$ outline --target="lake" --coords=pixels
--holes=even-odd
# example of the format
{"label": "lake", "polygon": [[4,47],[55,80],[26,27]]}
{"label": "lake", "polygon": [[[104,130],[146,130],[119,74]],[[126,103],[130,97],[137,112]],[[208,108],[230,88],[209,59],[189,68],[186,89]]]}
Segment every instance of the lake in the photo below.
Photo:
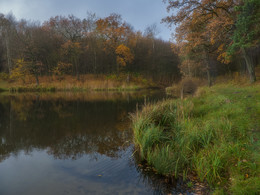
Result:
{"label": "lake", "polygon": [[159,194],[185,192],[182,188],[182,181],[168,181],[145,168],[138,159],[133,144],[133,137],[129,113],[132,113],[146,102],[155,102],[166,97],[163,91],[151,92],[126,93],[99,92],[81,93],[48,93],[0,94],[0,195],[24,194],[28,195],[41,194],[144,194]]}

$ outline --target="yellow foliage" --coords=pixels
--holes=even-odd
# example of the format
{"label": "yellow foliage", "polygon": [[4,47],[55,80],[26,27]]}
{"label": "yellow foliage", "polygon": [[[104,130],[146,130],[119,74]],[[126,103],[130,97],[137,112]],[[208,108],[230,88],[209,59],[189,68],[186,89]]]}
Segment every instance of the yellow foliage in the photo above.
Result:
{"label": "yellow foliage", "polygon": [[222,63],[227,64],[231,62],[230,57],[227,52],[223,52],[221,53],[220,53],[217,59],[219,61]]}
{"label": "yellow foliage", "polygon": [[65,55],[73,56],[73,57],[77,56],[81,53],[82,49],[80,43],[78,42],[73,42],[69,40],[70,41],[68,41],[62,45],[62,53]]}
{"label": "yellow foliage", "polygon": [[[96,23],[97,27],[97,31],[103,36],[105,45],[103,46],[105,46],[104,50],[107,52],[114,52],[120,43],[126,41],[130,31],[129,26],[124,22],[122,22],[122,19],[120,15],[116,14],[111,14],[111,15],[103,19],[99,19]],[[131,43],[134,44],[134,43],[135,42]]]}
{"label": "yellow foliage", "polygon": [[117,58],[117,64],[118,64],[122,66],[126,66],[126,63],[123,58],[119,57],[118,55]]}
{"label": "yellow foliage", "polygon": [[56,75],[61,75],[70,73],[72,68],[72,64],[71,63],[59,62],[58,63],[57,68],[56,66],[53,70],[53,73]]}
{"label": "yellow foliage", "polygon": [[25,75],[29,73],[27,71],[26,69],[27,63],[22,59],[18,59],[16,62],[16,64],[14,68],[12,70],[10,77],[12,79],[19,79],[19,78],[23,80],[24,80]]}
{"label": "yellow foliage", "polygon": [[224,47],[224,44],[221,44],[218,48],[218,52],[222,52]]}
{"label": "yellow foliage", "polygon": [[122,66],[126,66],[127,63],[131,63],[133,61],[134,57],[134,56],[131,51],[130,48],[126,47],[126,46],[122,44],[120,45],[116,48],[117,59],[117,63]]}

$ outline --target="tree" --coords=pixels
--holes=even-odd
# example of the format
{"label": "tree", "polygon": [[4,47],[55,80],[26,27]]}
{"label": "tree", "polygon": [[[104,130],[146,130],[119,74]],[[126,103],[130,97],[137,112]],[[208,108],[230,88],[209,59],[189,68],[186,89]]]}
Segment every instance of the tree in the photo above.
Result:
{"label": "tree", "polygon": [[84,48],[81,47],[81,42],[83,38],[84,37],[88,34],[90,29],[88,28],[92,27],[90,24],[91,21],[83,20],[83,21],[73,15],[69,15],[68,17],[59,16],[53,17],[47,22],[45,22],[45,26],[50,28],[53,32],[62,37],[62,38],[64,42],[62,46],[62,54],[68,55],[68,63],[74,64],[73,65],[73,69],[76,74],[77,79],[79,80],[79,58],[81,53]]}
{"label": "tree", "polygon": [[[225,59],[227,46],[230,42],[230,36],[232,35],[234,23],[234,18],[236,14],[234,7],[239,4],[240,0],[219,0],[221,1],[213,0],[202,0],[198,1],[186,0],[178,1],[168,0],[168,11],[173,10],[173,14],[162,20],[170,25],[177,24],[177,32],[175,36],[178,41],[184,43],[179,45],[185,46],[187,51],[187,55],[184,59],[200,62],[204,62],[204,70],[206,71],[209,85],[211,85],[211,79],[210,70],[212,58],[217,54],[220,61],[224,62],[223,59]],[[230,63],[227,60],[226,63]]]}
{"label": "tree", "polygon": [[[134,56],[131,51],[130,48],[126,47],[126,46],[122,44],[118,46],[116,50],[117,58],[117,64],[120,64],[118,65],[125,67],[127,63],[131,63],[133,61],[134,57]],[[117,71],[119,71],[118,69]]]}
{"label": "tree", "polygon": [[242,5],[237,8],[240,12],[237,18],[236,25],[235,23],[236,30],[235,28],[234,34],[232,38],[233,42],[232,43],[228,49],[229,55],[234,55],[237,50],[242,53],[242,55],[245,60],[250,78],[251,83],[255,82],[256,80],[255,72],[254,68],[254,64],[250,55],[249,50],[250,48],[258,46],[260,42],[260,1],[256,0],[244,0]]}
{"label": "tree", "polygon": [[70,74],[72,69],[72,64],[68,63],[60,62],[58,62],[57,68],[56,66],[53,70],[53,73],[58,76],[58,77],[61,81],[63,75],[68,74]]}
{"label": "tree", "polygon": [[150,57],[152,60],[152,66],[154,66],[155,62],[155,37],[159,34],[159,30],[155,22],[154,24],[150,25],[146,28],[144,32],[144,36],[146,37],[149,42],[151,42]]}
{"label": "tree", "polygon": [[82,48],[79,42],[73,42],[69,40],[64,44],[62,46],[62,53],[65,58],[67,58],[68,63],[74,64],[76,72],[77,79],[79,80],[79,63],[80,55],[82,51]]}
{"label": "tree", "polygon": [[11,14],[5,16],[2,14],[0,14],[0,35],[3,39],[5,47],[6,58],[8,71],[9,75],[11,75],[11,72],[13,64],[12,57],[13,59],[13,51],[15,46],[14,42],[18,40],[14,39],[16,38],[16,22],[14,16]]}
{"label": "tree", "polygon": [[84,34],[86,31],[87,26],[83,24],[81,20],[73,15],[69,15],[68,17],[61,16],[51,17],[49,21],[45,22],[45,24],[43,25],[47,26],[56,33],[63,37],[64,40],[67,41],[69,40],[73,42],[79,41],[84,35]]}
{"label": "tree", "polygon": [[114,64],[116,64],[116,69],[118,74],[119,72],[119,66],[120,66],[117,62],[116,50],[119,45],[127,41],[127,35],[131,34],[131,30],[130,26],[123,22],[121,16],[117,14],[111,14],[111,15],[103,19],[101,19],[97,20],[96,25],[97,23],[97,30],[99,33],[104,42],[105,49],[104,47],[105,52],[110,54],[112,56]]}
{"label": "tree", "polygon": [[31,74],[35,77],[36,84],[38,87],[39,83],[39,77],[44,68],[44,65],[42,61],[41,62],[42,49],[43,48],[39,47],[38,42],[40,36],[38,35],[41,33],[41,29],[35,24],[30,24],[30,26],[27,26],[23,39],[24,47],[22,54],[23,60],[24,58],[24,68]]}
{"label": "tree", "polygon": [[98,70],[98,63],[102,57],[102,55],[97,55],[100,53],[102,53],[102,49],[100,49],[101,42],[98,36],[98,34],[96,30],[96,23],[98,19],[95,13],[92,13],[88,12],[87,14],[87,18],[82,21],[84,28],[85,30],[86,28],[85,36],[83,37],[82,44],[86,46],[84,50],[83,51],[83,55],[82,55],[84,67],[83,71],[86,73],[87,71],[90,72],[97,74]]}
{"label": "tree", "polygon": [[16,64],[11,73],[10,78],[13,79],[20,79],[24,82],[22,83],[25,83],[25,76],[29,74],[28,73],[26,67],[27,66],[23,59],[18,59],[16,62]]}

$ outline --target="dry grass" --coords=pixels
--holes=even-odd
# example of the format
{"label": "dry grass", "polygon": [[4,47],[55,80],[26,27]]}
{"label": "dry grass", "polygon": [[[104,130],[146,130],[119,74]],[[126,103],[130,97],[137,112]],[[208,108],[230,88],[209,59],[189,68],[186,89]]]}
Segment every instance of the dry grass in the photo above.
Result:
{"label": "dry grass", "polygon": [[86,75],[81,75],[78,81],[75,76],[65,75],[67,76],[43,76],[39,77],[40,86],[36,86],[35,78],[32,76],[26,76],[25,78],[9,82],[7,87],[13,91],[24,91],[28,90],[29,92],[34,90],[30,90],[35,88],[42,89],[42,91],[74,91],[97,90],[95,91],[104,90],[113,90],[117,91],[132,90],[136,90],[140,89],[147,88],[154,86],[152,82],[145,79],[140,76],[130,76],[130,80],[131,81],[127,82],[127,74],[113,75],[95,75],[90,74]]}
{"label": "dry grass", "polygon": [[[234,72],[234,73],[226,75],[218,76],[215,80],[215,84],[223,84],[228,83],[236,85],[245,86],[253,85],[250,83],[249,76],[246,74],[238,72]],[[259,84],[260,82],[260,66],[258,66],[256,68],[255,66],[256,83],[254,84]]]}
{"label": "dry grass", "polygon": [[244,74],[242,74],[238,72],[234,72],[234,73],[228,75],[218,76],[215,80],[215,84],[223,84],[227,83],[234,84],[242,86],[243,84],[243,86],[250,85],[250,81],[248,76]]}
{"label": "dry grass", "polygon": [[[185,77],[178,83],[166,88],[166,93],[175,97],[181,97],[182,95],[182,91],[184,97],[188,95],[200,94],[202,92],[196,92],[198,88],[203,86],[207,86],[207,80],[205,79],[196,78],[192,77]],[[224,85],[227,83],[234,85],[244,86],[248,86],[253,84],[250,83],[249,76],[246,74],[237,72],[233,72],[235,73],[219,76],[215,78],[214,79],[214,85]],[[255,66],[256,82],[252,85],[257,85],[260,84],[260,66],[257,66],[256,68]]]}

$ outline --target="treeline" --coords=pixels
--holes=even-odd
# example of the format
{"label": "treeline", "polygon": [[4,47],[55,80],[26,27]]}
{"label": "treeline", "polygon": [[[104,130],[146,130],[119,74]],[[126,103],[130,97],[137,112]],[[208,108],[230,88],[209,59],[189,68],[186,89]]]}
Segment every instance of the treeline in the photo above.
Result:
{"label": "treeline", "polygon": [[37,84],[39,84],[38,76],[53,75],[72,75],[79,80],[82,74],[104,74],[135,73],[152,78],[156,82],[169,84],[183,77],[192,77],[207,78],[210,86],[215,76],[230,74],[237,72],[249,75],[251,83],[256,81],[255,68],[260,62],[260,0],[201,0],[197,1],[185,0],[180,1],[170,0],[164,0],[168,5],[168,12],[172,11],[172,14],[162,20],[166,23],[176,25],[175,42],[173,43],[156,38],[157,30],[155,25],[148,26],[144,32],[134,30],[132,26],[123,20],[119,14],[112,14],[101,19],[94,14],[87,14],[83,20],[72,15],[51,17],[48,21],[42,23],[23,20],[17,21],[14,16],[0,14],[0,77],[13,80],[22,78],[26,75],[33,75]]}
{"label": "treeline", "polygon": [[99,18],[94,14],[88,14],[83,20],[72,15],[51,17],[49,20],[42,23],[23,20],[17,21],[13,15],[6,15],[0,14],[0,70],[2,77],[7,77],[11,79],[23,78],[26,75],[33,75],[38,85],[39,83],[39,76],[48,75],[74,75],[79,81],[82,74],[102,74],[137,73],[154,78],[156,81],[167,82],[171,82],[180,78],[180,72],[178,68],[178,56],[172,51],[170,42],[156,38],[157,29],[155,25],[151,25],[143,32],[135,31],[131,25],[123,21],[120,15],[116,14],[112,14],[104,18]]}
{"label": "treeline", "polygon": [[180,68],[182,75],[186,76],[199,77],[203,76],[208,78],[208,84],[212,85],[212,77],[216,75],[229,73],[234,71],[238,71],[249,74],[251,82],[256,82],[255,67],[260,61],[260,0],[200,0],[196,1],[190,0],[182,0],[178,1],[172,0],[164,0],[168,5],[168,11],[172,13],[167,17],[162,20],[170,25],[177,25],[175,37],[177,42],[173,46],[174,51],[180,56]]}

